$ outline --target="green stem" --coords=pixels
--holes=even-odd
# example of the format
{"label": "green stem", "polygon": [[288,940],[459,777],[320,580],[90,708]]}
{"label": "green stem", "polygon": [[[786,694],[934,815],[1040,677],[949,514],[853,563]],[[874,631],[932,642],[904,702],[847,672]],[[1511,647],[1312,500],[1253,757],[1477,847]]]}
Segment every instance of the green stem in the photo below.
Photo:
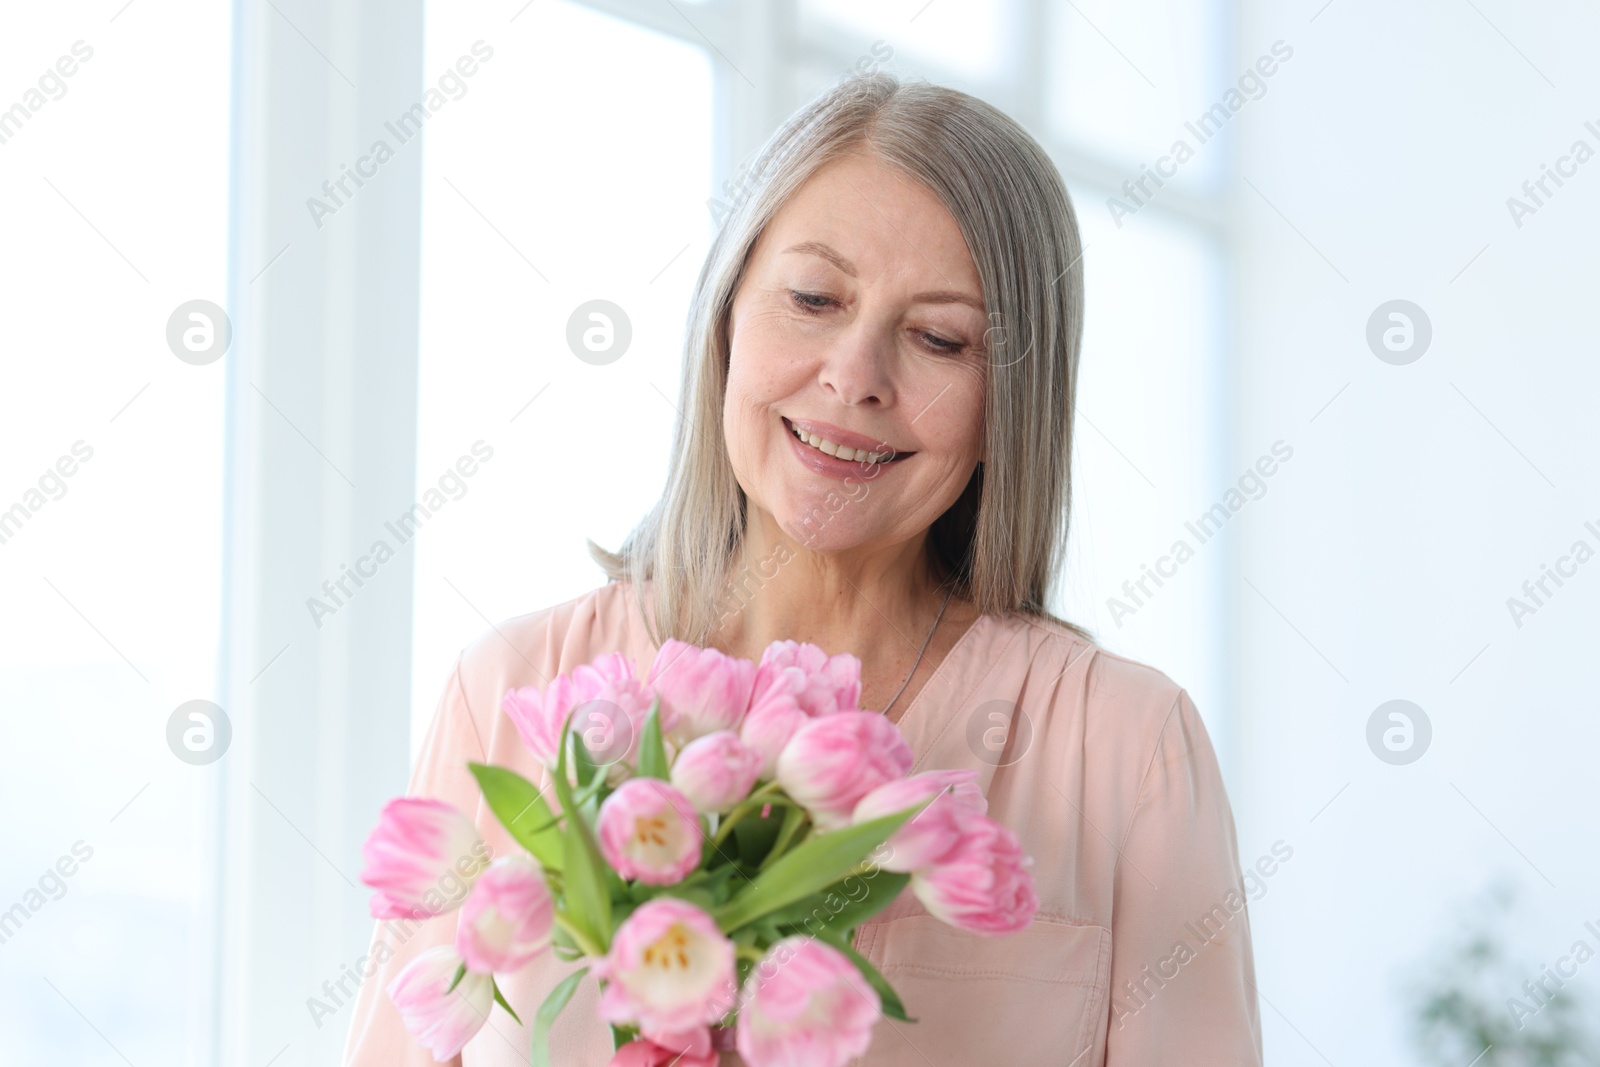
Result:
{"label": "green stem", "polygon": [[586,955],[597,957],[606,955],[584,933],[573,925],[561,912],[557,911],[553,916],[555,923],[563,929]]}
{"label": "green stem", "polygon": [[808,821],[803,814],[798,818],[786,819],[772,848],[759,867],[757,872],[766,870],[770,865],[783,855],[791,841]]}
{"label": "green stem", "polygon": [[[779,789],[778,783],[774,781],[758,789],[733,809],[724,821],[720,823],[711,843],[713,847],[719,846],[740,819],[750,812],[764,805]],[[771,802],[776,803],[789,803],[786,799],[781,797]]]}

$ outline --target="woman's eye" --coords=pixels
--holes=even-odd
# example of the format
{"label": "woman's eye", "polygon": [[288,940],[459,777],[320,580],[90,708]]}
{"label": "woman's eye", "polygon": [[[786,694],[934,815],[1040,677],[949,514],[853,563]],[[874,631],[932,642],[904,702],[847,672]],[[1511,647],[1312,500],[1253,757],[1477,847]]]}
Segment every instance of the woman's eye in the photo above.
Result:
{"label": "woman's eye", "polygon": [[929,346],[940,352],[956,352],[965,348],[965,343],[957,341],[948,341],[935,335],[925,332],[921,335],[928,342]]}
{"label": "woman's eye", "polygon": [[[821,294],[790,290],[791,299],[798,308],[809,314],[817,314],[836,302],[831,297]],[[967,347],[965,342],[948,340],[935,334],[925,331],[916,331],[917,335],[929,350],[943,354],[952,354],[964,351]]]}
{"label": "woman's eye", "polygon": [[793,300],[801,309],[814,312],[822,309],[832,302],[831,298],[819,294],[791,291],[791,296]]}

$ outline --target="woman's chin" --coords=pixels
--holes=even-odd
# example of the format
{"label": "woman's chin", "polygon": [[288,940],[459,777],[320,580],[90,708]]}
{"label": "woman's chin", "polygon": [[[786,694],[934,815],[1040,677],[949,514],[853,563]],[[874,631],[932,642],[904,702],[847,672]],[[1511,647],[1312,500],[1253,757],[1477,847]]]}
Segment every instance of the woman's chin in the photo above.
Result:
{"label": "woman's chin", "polygon": [[780,522],[780,526],[786,536],[800,548],[820,552],[842,552],[863,547],[873,539],[858,530],[841,526],[837,517],[825,517],[829,514],[822,509],[819,513],[805,514],[795,514]]}
{"label": "woman's chin", "polygon": [[774,527],[796,547],[822,552],[839,552],[892,543],[914,535],[901,532],[902,523],[885,523],[888,497],[864,492],[860,486],[852,493],[827,485],[786,485],[765,503],[747,495],[751,521],[770,532]]}

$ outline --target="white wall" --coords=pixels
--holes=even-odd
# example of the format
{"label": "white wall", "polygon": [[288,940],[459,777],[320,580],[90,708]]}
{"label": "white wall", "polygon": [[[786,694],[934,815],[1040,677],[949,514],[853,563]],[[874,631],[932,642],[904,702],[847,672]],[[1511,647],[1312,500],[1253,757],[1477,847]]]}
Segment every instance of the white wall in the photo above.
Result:
{"label": "white wall", "polygon": [[[1600,150],[1594,55],[1600,18],[1575,4],[1427,3],[1310,0],[1292,5],[1243,3],[1237,50],[1241,67],[1281,37],[1295,52],[1244,118],[1236,212],[1239,242],[1238,460],[1285,436],[1297,450],[1269,496],[1244,515],[1238,642],[1245,786],[1237,802],[1245,860],[1283,837],[1296,853],[1252,911],[1269,1063],[1417,1063],[1406,1037],[1403,980],[1455,925],[1458,908],[1499,872],[1526,888],[1519,947],[1532,966],[1494,995],[1502,1002],[1600,919],[1600,860],[1594,852],[1600,561],[1589,562],[1518,628],[1505,601],[1580,538],[1600,550],[1600,485],[1595,430],[1594,235],[1600,231],[1600,160],[1589,163],[1518,229],[1505,201],[1580,138]],[[1365,724],[1377,705],[1401,697],[1421,706],[1435,731],[1426,755],[1408,766],[1382,763],[1366,745]],[[1433,326],[1432,344],[1416,362],[1391,366],[1368,349],[1365,324],[1377,305],[1401,297],[1422,306]],[[1569,982],[1569,991],[1600,1004],[1600,968]]]}

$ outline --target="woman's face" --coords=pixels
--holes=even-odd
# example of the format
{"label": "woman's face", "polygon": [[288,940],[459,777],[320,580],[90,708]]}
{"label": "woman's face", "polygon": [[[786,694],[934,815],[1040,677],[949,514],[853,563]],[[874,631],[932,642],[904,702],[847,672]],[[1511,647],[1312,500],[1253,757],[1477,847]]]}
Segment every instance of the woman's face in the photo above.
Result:
{"label": "woman's face", "polygon": [[[791,539],[820,551],[892,545],[917,537],[960,497],[982,455],[987,323],[979,277],[955,220],[927,188],[869,155],[853,155],[818,170],[771,219],[753,250],[730,311],[731,355],[723,422],[733,467],[752,509],[766,512]],[[796,427],[823,441],[821,449],[796,438]]]}

